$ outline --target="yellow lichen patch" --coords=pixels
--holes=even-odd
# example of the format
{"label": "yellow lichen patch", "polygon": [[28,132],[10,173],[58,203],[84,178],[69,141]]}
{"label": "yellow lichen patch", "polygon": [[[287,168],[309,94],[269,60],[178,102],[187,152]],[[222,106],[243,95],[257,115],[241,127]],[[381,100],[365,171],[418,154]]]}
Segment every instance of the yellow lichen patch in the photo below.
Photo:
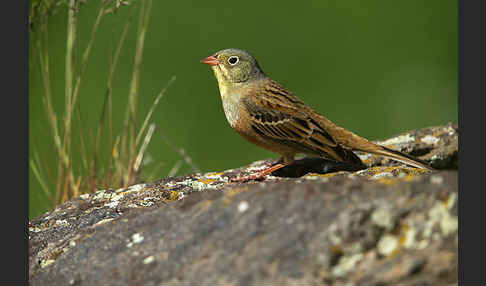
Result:
{"label": "yellow lichen patch", "polygon": [[204,183],[205,184],[210,184],[212,182],[216,181],[216,179],[207,179],[201,178],[197,181]]}
{"label": "yellow lichen patch", "polygon": [[381,178],[377,180],[377,182],[387,185],[393,185],[397,184],[397,179],[393,178]]}
{"label": "yellow lichen patch", "polygon": [[417,230],[416,228],[412,226],[405,222],[402,226],[401,224],[399,242],[401,247],[403,247],[407,249],[419,249],[423,248],[425,242],[427,241],[420,241],[420,242],[416,240]]}
{"label": "yellow lichen patch", "polygon": [[396,174],[405,169],[401,166],[387,166],[389,167],[384,167],[386,168],[382,171],[384,172],[388,172],[394,174]]}
{"label": "yellow lichen patch", "polygon": [[379,174],[377,173],[383,172],[383,167],[372,167],[365,170],[365,171],[371,175],[371,174],[374,175]]}
{"label": "yellow lichen patch", "polygon": [[407,182],[409,182],[417,179],[417,176],[423,172],[416,171],[412,171],[402,177],[403,180]]}
{"label": "yellow lichen patch", "polygon": [[406,234],[406,230],[405,232],[401,234],[398,238],[399,246],[401,247],[405,246],[408,240],[408,238]]}
{"label": "yellow lichen patch", "polygon": [[179,197],[179,192],[175,191],[171,191],[169,192],[169,196],[168,200],[171,201],[175,201],[179,200],[180,196]]}
{"label": "yellow lichen patch", "polygon": [[413,176],[423,174],[428,172],[427,170],[400,165],[401,166],[374,167],[368,168],[367,172],[372,175],[376,175],[381,176],[380,174],[387,174],[395,176],[399,176],[401,178],[405,178],[407,174],[408,175]]}
{"label": "yellow lichen patch", "polygon": [[339,173],[335,172],[333,173],[322,174],[314,173],[310,173],[305,176],[312,176],[326,178],[333,177],[337,175]]}
{"label": "yellow lichen patch", "polygon": [[207,172],[206,177],[208,177],[220,176],[225,173],[222,172],[210,172],[212,173],[208,173]]}
{"label": "yellow lichen patch", "polygon": [[427,171],[423,169],[405,167],[404,169],[403,167],[403,172],[401,172],[399,178],[402,178],[404,181],[409,182],[414,180],[418,177],[417,176],[422,174],[427,173]]}
{"label": "yellow lichen patch", "polygon": [[407,223],[403,223],[400,228],[400,231],[405,233],[406,232],[410,230],[411,228],[409,224]]}
{"label": "yellow lichen patch", "polygon": [[426,170],[425,169],[417,168],[411,168],[410,171],[412,173],[415,175],[424,174],[430,172]]}
{"label": "yellow lichen patch", "polygon": [[372,163],[373,161],[369,158],[367,159],[362,160],[362,162],[366,165],[368,165]]}
{"label": "yellow lichen patch", "polygon": [[404,176],[402,179],[407,182],[408,182],[412,181],[416,179],[416,176],[412,174],[407,174],[409,175]]}

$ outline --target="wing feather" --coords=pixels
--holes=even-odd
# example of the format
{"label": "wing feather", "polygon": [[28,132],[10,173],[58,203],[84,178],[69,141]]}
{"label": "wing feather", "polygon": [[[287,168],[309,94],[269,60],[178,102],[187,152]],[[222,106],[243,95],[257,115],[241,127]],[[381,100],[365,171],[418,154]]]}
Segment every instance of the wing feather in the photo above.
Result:
{"label": "wing feather", "polygon": [[[345,161],[346,153],[322,127],[303,110],[296,106],[305,104],[292,94],[285,90],[271,85],[264,88],[265,96],[257,96],[247,97],[242,101],[251,119],[252,129],[259,135],[275,141],[292,147],[304,153],[309,153],[327,157],[339,161]],[[284,104],[289,102],[293,104]]]}

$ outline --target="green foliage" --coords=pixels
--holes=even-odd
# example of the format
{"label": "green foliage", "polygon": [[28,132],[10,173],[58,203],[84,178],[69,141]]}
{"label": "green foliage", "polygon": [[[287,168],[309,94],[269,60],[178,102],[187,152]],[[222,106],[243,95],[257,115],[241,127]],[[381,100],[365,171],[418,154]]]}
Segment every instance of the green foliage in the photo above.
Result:
{"label": "green foliage", "polygon": [[[75,140],[73,122],[82,125],[82,119],[79,113],[79,103],[81,95],[80,88],[102,18],[116,11],[122,4],[127,5],[127,1],[102,1],[87,44],[83,51],[81,60],[77,60],[76,52],[79,48],[78,27],[81,1],[70,0],[67,4],[68,19],[66,33],[66,40],[64,93],[65,105],[61,113],[57,112],[53,105],[53,96],[58,96],[51,90],[51,74],[48,41],[48,17],[42,17],[47,15],[52,7],[67,3],[61,2],[34,3],[32,7],[32,20],[37,15],[40,19],[31,33],[31,41],[36,48],[31,50],[31,64],[37,58],[39,62],[39,72],[43,81],[43,102],[55,152],[56,166],[52,170],[46,162],[50,158],[42,157],[34,148],[30,161],[31,171],[45,197],[49,199],[51,207],[84,193],[93,192],[100,188],[111,188],[126,187],[139,181],[142,168],[142,160],[155,129],[155,125],[152,121],[152,114],[170,84],[174,82],[176,76],[173,76],[166,87],[160,92],[146,116],[141,127],[137,127],[136,104],[139,92],[140,69],[143,55],[143,47],[151,9],[152,0],[144,0],[140,2],[139,22],[135,52],[135,63],[130,88],[128,93],[129,97],[125,119],[118,135],[114,135],[112,116],[112,85],[120,52],[125,42],[125,35],[131,21],[127,20],[113,57],[109,63],[110,67],[103,104],[99,116],[98,125],[90,125],[87,130],[79,128],[79,141]],[[105,153],[101,152],[102,142],[109,152]],[[108,120],[108,131],[104,129]],[[90,140],[95,132],[95,140]],[[103,155],[106,160],[101,160]]]}

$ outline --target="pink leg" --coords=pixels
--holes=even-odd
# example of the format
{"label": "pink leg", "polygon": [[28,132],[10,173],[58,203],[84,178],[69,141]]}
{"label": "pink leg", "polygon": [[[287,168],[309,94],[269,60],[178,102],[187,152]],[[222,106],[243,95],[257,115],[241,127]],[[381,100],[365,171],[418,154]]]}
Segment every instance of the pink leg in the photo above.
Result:
{"label": "pink leg", "polygon": [[239,182],[240,181],[259,180],[263,180],[265,176],[272,172],[281,168],[287,166],[287,164],[282,163],[278,163],[266,169],[261,171],[258,173],[251,175],[233,178],[231,181]]}

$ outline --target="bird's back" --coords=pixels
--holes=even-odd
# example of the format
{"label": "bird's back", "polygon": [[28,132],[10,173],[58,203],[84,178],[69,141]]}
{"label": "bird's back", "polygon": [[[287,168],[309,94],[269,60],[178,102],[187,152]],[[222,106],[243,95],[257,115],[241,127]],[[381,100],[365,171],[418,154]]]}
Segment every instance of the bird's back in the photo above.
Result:
{"label": "bird's back", "polygon": [[318,114],[290,91],[286,89],[278,83],[267,77],[259,83],[252,86],[252,89],[243,93],[246,95],[241,97],[241,102],[248,117],[248,124],[247,129],[254,136],[259,137],[261,142],[271,142],[272,147],[266,149],[276,152],[282,153],[286,152],[301,153],[322,157],[336,161],[357,164],[361,164],[361,160],[349,149],[345,148],[328,132],[327,128],[330,124],[335,125],[324,117]]}

